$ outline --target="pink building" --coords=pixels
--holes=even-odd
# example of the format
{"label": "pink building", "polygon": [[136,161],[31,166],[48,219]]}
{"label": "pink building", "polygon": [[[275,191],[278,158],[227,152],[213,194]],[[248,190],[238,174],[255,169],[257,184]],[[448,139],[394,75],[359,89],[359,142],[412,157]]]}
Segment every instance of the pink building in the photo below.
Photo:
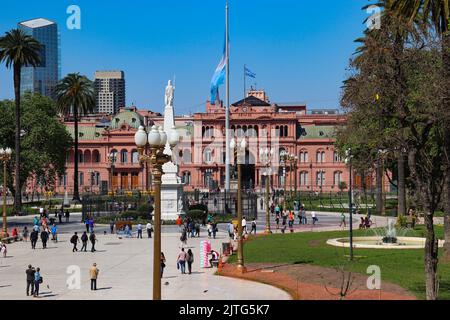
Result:
{"label": "pink building", "polygon": [[[305,104],[270,103],[264,91],[251,91],[247,98],[233,104],[230,108],[230,122],[232,133],[238,140],[245,136],[249,147],[246,153],[243,175],[243,180],[246,187],[258,190],[265,185],[265,168],[259,158],[259,150],[267,148],[274,150],[275,156],[272,163],[271,179],[273,188],[282,188],[286,182],[287,189],[296,189],[300,191],[338,191],[339,182],[344,181],[348,184],[349,172],[334,147],[334,134],[336,126],[345,124],[345,117],[332,110],[308,111]],[[151,188],[151,179],[150,170],[139,163],[137,149],[134,143],[134,135],[139,126],[163,125],[163,118],[161,114],[130,107],[121,109],[115,116],[91,116],[82,119],[79,126],[79,175],[80,191],[106,191],[112,188],[124,190],[143,190]],[[185,190],[199,189],[206,191],[211,189],[224,188],[225,178],[225,108],[207,103],[206,112],[187,116],[178,116],[175,120],[181,139],[176,151],[176,161],[179,165],[179,174],[185,184]],[[67,174],[57,182],[57,192],[73,191],[74,153],[72,149],[67,160]],[[283,167],[279,155],[284,152],[297,156],[297,164],[293,169]],[[65,121],[69,131],[73,136],[73,122]],[[110,155],[114,155],[115,161],[113,165]],[[355,182],[361,184],[361,181],[356,178]]]}

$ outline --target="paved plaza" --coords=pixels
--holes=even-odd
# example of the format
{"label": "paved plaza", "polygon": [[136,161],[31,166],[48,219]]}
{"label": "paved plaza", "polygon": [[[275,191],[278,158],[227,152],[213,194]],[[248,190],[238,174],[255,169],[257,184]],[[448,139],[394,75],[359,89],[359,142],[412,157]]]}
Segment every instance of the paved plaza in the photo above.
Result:
{"label": "paved plaza", "polygon": [[[152,298],[152,273],[153,239],[120,238],[115,235],[103,235],[99,228],[97,252],[72,252],[72,246],[69,241],[71,234],[68,232],[60,235],[58,243],[49,242],[47,249],[43,250],[40,242],[38,242],[37,249],[33,251],[29,242],[20,242],[8,245],[7,258],[0,258],[0,296],[4,299],[34,299],[26,296],[25,290],[26,284],[25,270],[28,264],[41,268],[41,274],[44,280],[41,290],[41,299],[120,299],[139,300]],[[279,289],[259,283],[213,275],[216,269],[200,269],[199,249],[201,240],[207,239],[204,230],[201,238],[189,239],[187,247],[193,250],[195,258],[192,275],[181,275],[176,266],[176,260],[180,245],[179,236],[173,226],[167,227],[162,236],[162,248],[167,260],[162,283],[162,299],[181,300],[185,299],[204,300],[215,300],[219,299],[232,300],[259,299],[282,300],[291,299],[287,293]],[[79,266],[81,270],[81,288],[77,290],[69,290],[66,283],[70,275],[66,273],[69,266]],[[89,267],[95,262],[100,271],[97,291],[90,291]],[[217,239],[211,240],[213,249],[220,251],[221,243],[228,240],[224,233],[219,232]],[[71,229],[83,230],[83,225],[79,223],[71,224]]]}

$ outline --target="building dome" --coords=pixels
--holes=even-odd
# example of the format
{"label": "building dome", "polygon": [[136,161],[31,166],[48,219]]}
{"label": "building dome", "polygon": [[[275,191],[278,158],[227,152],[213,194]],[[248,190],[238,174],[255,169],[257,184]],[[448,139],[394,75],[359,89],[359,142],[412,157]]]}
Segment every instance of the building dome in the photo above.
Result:
{"label": "building dome", "polygon": [[133,128],[138,129],[139,127],[144,125],[144,120],[143,116],[134,111],[130,110],[125,110],[121,112],[114,116],[111,122],[111,129],[118,129],[122,127],[123,125],[127,125]]}

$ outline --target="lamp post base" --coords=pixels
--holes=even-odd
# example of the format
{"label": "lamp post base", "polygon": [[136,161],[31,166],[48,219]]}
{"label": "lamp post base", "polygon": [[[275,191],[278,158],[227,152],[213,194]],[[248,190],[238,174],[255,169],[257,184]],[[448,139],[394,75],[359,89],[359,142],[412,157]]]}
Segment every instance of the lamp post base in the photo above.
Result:
{"label": "lamp post base", "polygon": [[271,227],[266,227],[265,232],[264,230],[264,234],[268,235],[271,234],[272,234],[272,232],[270,228]]}
{"label": "lamp post base", "polygon": [[1,234],[1,238],[3,239],[9,237],[9,235],[7,231],[2,230]]}
{"label": "lamp post base", "polygon": [[243,265],[242,264],[238,264],[236,268],[237,272],[241,274],[243,274],[247,272],[247,268]]}

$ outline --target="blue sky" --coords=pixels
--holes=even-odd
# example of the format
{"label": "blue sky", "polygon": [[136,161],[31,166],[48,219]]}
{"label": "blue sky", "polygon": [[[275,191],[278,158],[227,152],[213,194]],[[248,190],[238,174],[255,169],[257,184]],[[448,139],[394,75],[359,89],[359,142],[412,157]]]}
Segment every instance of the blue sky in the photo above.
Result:
{"label": "blue sky", "polygon": [[[141,108],[162,111],[164,99],[164,88],[168,80],[176,76],[175,110],[177,114],[203,111],[209,95],[209,86],[212,75],[222,55],[224,34],[224,12],[225,0],[174,0],[170,1],[152,0],[24,0],[20,1],[2,1],[0,13],[0,34],[15,27],[17,22],[43,16],[58,23],[61,35],[62,75],[72,72],[80,72],[92,78],[96,70],[108,70],[117,69],[125,71],[127,86],[127,105],[134,104]],[[356,47],[353,41],[361,35],[365,27],[363,21],[368,15],[361,9],[369,0],[326,0],[318,1],[296,0],[230,0],[231,101],[237,101],[243,97],[243,64],[257,74],[256,84],[258,89],[265,89],[272,102],[307,102],[309,108],[337,108],[348,62]],[[0,65],[0,99],[13,97],[12,73]],[[81,9],[81,30],[67,30],[67,6],[77,4]],[[221,87],[221,98],[225,89]],[[249,85],[256,81],[249,79]]]}

